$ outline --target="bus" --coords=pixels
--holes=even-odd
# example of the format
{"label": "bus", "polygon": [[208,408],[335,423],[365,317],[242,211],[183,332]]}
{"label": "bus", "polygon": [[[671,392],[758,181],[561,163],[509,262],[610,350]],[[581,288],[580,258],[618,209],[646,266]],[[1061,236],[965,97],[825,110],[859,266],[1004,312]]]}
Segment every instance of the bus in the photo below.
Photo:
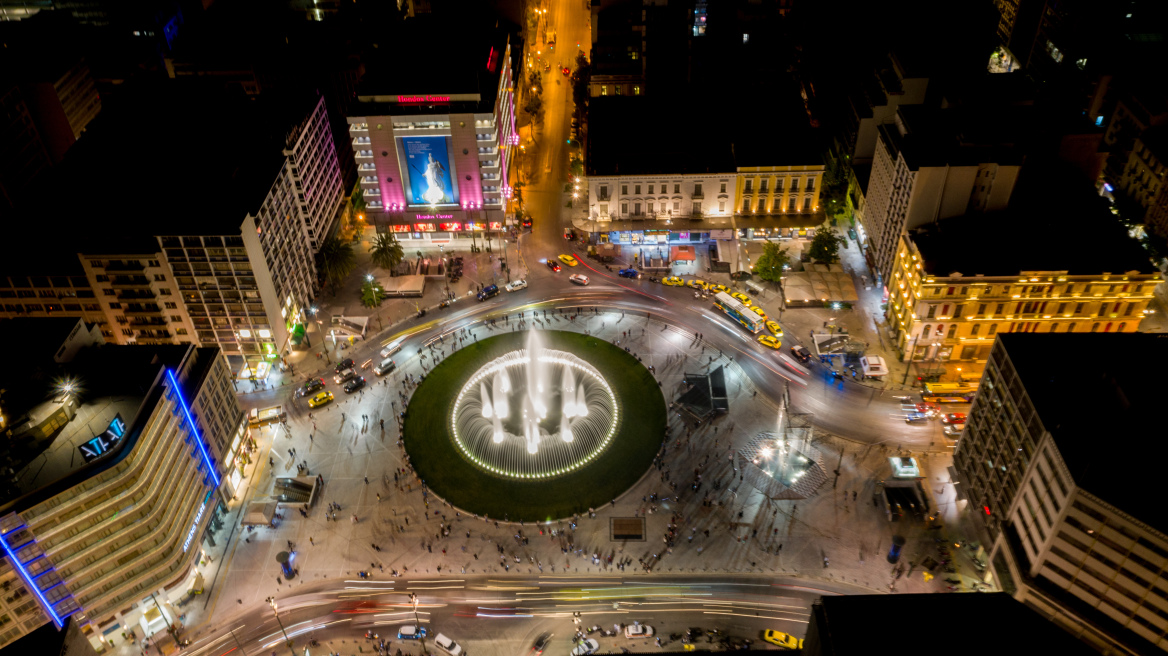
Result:
{"label": "bus", "polygon": [[756,334],[762,331],[765,326],[764,318],[754,312],[746,305],[724,292],[720,292],[715,295],[714,306],[752,333]]}
{"label": "bus", "polygon": [[971,403],[980,384],[974,382],[963,382],[961,383],[925,383],[925,390],[922,394],[922,401],[932,403]]}

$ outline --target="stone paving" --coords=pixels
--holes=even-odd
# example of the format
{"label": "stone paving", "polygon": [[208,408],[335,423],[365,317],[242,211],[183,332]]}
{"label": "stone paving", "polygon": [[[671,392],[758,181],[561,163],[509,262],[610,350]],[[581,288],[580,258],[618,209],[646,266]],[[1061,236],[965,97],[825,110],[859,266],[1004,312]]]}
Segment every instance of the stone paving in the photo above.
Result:
{"label": "stone paving", "polygon": [[[887,477],[889,450],[825,436],[815,441],[830,468],[840,469],[808,500],[772,502],[745,484],[732,463],[733,450],[764,430],[774,430],[778,409],[769,400],[754,396],[753,388],[734,363],[719,357],[714,364],[726,365],[731,413],[692,431],[672,412],[670,438],[660,463],[614,503],[578,520],[574,531],[565,520],[541,527],[489,523],[462,513],[423,493],[405,468],[394,419],[404,376],[425,371],[418,358],[407,353],[398,372],[354,396],[339,395],[336,403],[316,411],[293,410],[288,429],[278,427],[261,430],[258,481],[252,472],[248,498],[261,498],[271,492],[272,476],[294,473],[296,462],[306,461],[312,475],[322,474],[326,481],[321,502],[304,517],[290,507],[277,527],[240,532],[237,500],[232,517],[236,537],[205,566],[209,596],[189,605],[187,624],[221,625],[242,606],[251,608],[270,595],[284,596],[307,582],[355,577],[360,571],[438,575],[575,572],[645,573],[644,562],[654,573],[757,572],[780,577],[810,578],[850,584],[858,590],[887,591],[897,575],[884,558],[896,528],[910,539],[903,562],[932,547],[934,531],[891,524],[872,504],[877,481]],[[670,400],[681,390],[683,372],[706,369],[712,352],[690,334],[637,316],[603,313],[571,322],[549,313],[549,322],[533,327],[584,331],[626,345],[656,370]],[[973,532],[956,529],[959,523],[946,470],[949,460],[942,452],[921,457],[923,473],[952,539]],[[610,517],[645,517],[647,542],[613,542],[608,538]],[[289,546],[293,542],[300,575],[292,582],[280,580],[275,555]],[[918,573],[899,578],[896,591],[920,592],[944,589],[940,580],[926,583]],[[672,549],[662,541],[672,520],[678,526]],[[702,475],[702,488],[692,492],[696,468]],[[519,328],[513,320],[499,323],[502,331]],[[514,537],[520,530],[530,541],[523,545]],[[493,331],[478,326],[474,331],[483,337]],[[333,520],[327,504],[340,504]]]}

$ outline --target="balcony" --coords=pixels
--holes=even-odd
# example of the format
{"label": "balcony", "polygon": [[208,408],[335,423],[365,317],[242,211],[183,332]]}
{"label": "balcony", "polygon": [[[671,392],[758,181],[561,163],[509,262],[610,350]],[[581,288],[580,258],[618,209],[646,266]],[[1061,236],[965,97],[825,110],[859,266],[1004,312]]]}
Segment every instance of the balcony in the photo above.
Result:
{"label": "balcony", "polygon": [[366,145],[371,143],[371,139],[366,136],[364,137],[357,137],[352,140],[352,145],[357,146]]}
{"label": "balcony", "polygon": [[111,279],[109,284],[114,288],[141,287],[150,287],[150,281],[144,276],[116,276]]}
{"label": "balcony", "polygon": [[370,150],[360,150],[362,151],[357,151],[355,155],[357,159],[371,159],[373,156],[373,152]]}
{"label": "balcony", "polygon": [[104,269],[108,272],[129,272],[142,271],[146,268],[140,261],[110,261]]}
{"label": "balcony", "polygon": [[376,169],[375,165],[371,163],[362,163],[358,170],[365,171],[375,171]]}
{"label": "balcony", "polygon": [[368,132],[368,124],[351,124],[349,128],[350,132]]}
{"label": "balcony", "polygon": [[119,301],[128,300],[144,299],[145,300],[154,300],[156,297],[152,290],[124,290],[116,295],[116,297]]}
{"label": "balcony", "polygon": [[144,317],[157,316],[161,317],[163,313],[162,309],[155,305],[132,305],[124,308],[123,313],[127,316],[140,316]]}
{"label": "balcony", "polygon": [[701,191],[695,191],[691,196],[692,199],[699,200],[704,199],[704,193]]}

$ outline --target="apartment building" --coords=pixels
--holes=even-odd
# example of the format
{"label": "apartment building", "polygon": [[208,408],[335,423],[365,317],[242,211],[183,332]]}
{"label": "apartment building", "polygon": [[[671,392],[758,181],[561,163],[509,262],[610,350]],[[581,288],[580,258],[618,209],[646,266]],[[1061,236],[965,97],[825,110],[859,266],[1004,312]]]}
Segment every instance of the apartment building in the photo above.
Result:
{"label": "apartment building", "polygon": [[847,97],[849,112],[843,116],[846,120],[844,133],[845,145],[854,164],[860,165],[871,163],[876,155],[879,126],[894,122],[897,111],[901,106],[921,105],[925,102],[930,80],[927,70],[927,63],[911,49],[903,48],[898,52],[890,52],[874,66],[870,76],[864,79],[864,84],[857,86]]}
{"label": "apartment building", "polygon": [[[246,419],[233,392],[230,373],[218,349],[189,346],[123,347],[109,346],[81,348],[74,359],[53,366],[54,345],[42,349],[32,348],[7,355],[6,384],[5,411],[15,418],[5,448],[16,469],[0,509],[0,544],[6,556],[0,568],[0,618],[0,648],[50,621],[60,628],[68,617],[79,626],[95,649],[103,650],[135,626],[165,643],[167,627],[179,621],[172,605],[196,585],[202,543],[222,527],[224,479],[235,479],[224,492],[229,498],[239,487],[237,459],[246,447]],[[59,375],[54,381],[26,375],[38,361]]]}
{"label": "apartment building", "polygon": [[[953,462],[960,476],[959,492],[989,537],[990,574],[1001,588],[1105,653],[1153,654],[1168,651],[1168,526],[1154,487],[1167,454],[1161,439],[1139,439],[1139,452],[1116,467],[1100,449],[1100,439],[1110,435],[1143,436],[1160,434],[1159,408],[1168,389],[1154,377],[1148,377],[1145,363],[1168,359],[1168,342],[1162,334],[1003,334],[995,341]],[[1139,358],[1112,357],[1117,353],[1139,353]]]}
{"label": "apartment building", "polygon": [[[1045,221],[1036,221],[1033,207],[988,214],[955,217],[901,235],[888,286],[886,320],[903,361],[926,362],[965,361],[985,363],[996,335],[1006,333],[1101,333],[1137,331],[1161,278],[1139,245],[1115,221],[1060,204],[1043,210],[1067,219],[1056,228]],[[1093,231],[1088,241],[1079,229]],[[1083,218],[1073,221],[1076,211]]]}
{"label": "apartment building", "polygon": [[189,344],[194,342],[192,323],[159,248],[151,239],[144,239],[140,252],[118,252],[78,253],[78,258],[97,301],[101,305],[104,317],[101,326],[108,342],[119,344]]}
{"label": "apartment building", "polygon": [[[443,243],[467,233],[504,230],[506,203],[511,198],[510,173],[514,152],[520,141],[515,126],[514,82],[517,63],[512,48],[518,36],[496,22],[493,28],[464,19],[452,22],[421,15],[409,21],[409,29],[382,51],[382,61],[370,62],[348,119],[360,182],[371,219],[384,225],[404,243]],[[440,59],[425,67],[401,67],[401,58],[424,48]],[[429,46],[440,41],[445,46],[436,50]]]}
{"label": "apartment building", "polygon": [[1168,174],[1168,125],[1150,127],[1135,140],[1120,178],[1118,184],[1127,197],[1146,210],[1145,218],[1149,228],[1162,236],[1168,235],[1168,190],[1165,190],[1165,179]]}
{"label": "apartment building", "polygon": [[739,200],[735,215],[736,239],[796,238],[823,224],[827,218],[818,203],[825,166],[820,163],[812,164],[817,158],[809,153],[802,157],[807,163],[782,166],[738,166],[736,180],[736,196]]}
{"label": "apartment building", "polygon": [[863,217],[862,241],[869,264],[883,282],[890,276],[901,232],[938,220],[973,212],[990,212],[1007,207],[1021,168],[1021,159],[1011,143],[999,146],[993,142],[1006,136],[993,129],[964,131],[958,128],[961,117],[931,108],[902,106],[897,112],[894,124],[879,125],[876,152],[865,197],[866,207]]}
{"label": "apartment building", "polygon": [[[316,92],[314,102],[292,103],[293,110],[288,119],[290,127],[286,140],[284,154],[288,161],[286,170],[296,195],[295,211],[308,237],[309,246],[314,254],[331,232],[339,215],[343,192],[340,168],[333,140],[324,96]],[[308,112],[302,111],[304,106],[312,106]]]}

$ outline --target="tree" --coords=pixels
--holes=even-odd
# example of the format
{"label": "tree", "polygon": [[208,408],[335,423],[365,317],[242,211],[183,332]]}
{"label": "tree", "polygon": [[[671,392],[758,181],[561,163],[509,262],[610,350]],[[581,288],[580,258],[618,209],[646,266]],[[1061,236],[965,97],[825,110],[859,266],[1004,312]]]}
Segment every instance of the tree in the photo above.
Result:
{"label": "tree", "polygon": [[523,109],[529,116],[533,123],[537,120],[537,116],[542,110],[542,97],[535,93],[530,93],[527,96]]}
{"label": "tree", "polygon": [[528,82],[528,86],[531,90],[533,92],[541,96],[543,91],[542,82],[542,76],[538,71],[534,71],[529,74]]}
{"label": "tree", "polygon": [[778,282],[781,278],[785,268],[790,261],[789,254],[777,244],[769,241],[764,244],[762,255],[756,261],[753,268],[754,274],[761,280],[773,282]]}
{"label": "tree", "polygon": [[351,195],[351,202],[354,214],[365,212],[366,204],[363,197],[363,191],[360,187],[360,182],[358,181],[355,185]]}
{"label": "tree", "polygon": [[576,106],[577,112],[582,119],[590,94],[589,88],[591,73],[591,65],[582,51],[576,57],[575,70],[571,77],[573,88],[573,100]]}
{"label": "tree", "polygon": [[836,235],[831,229],[829,225],[825,223],[818,228],[809,248],[809,254],[812,259],[823,262],[832,263],[838,261],[838,253],[840,245],[844,242],[843,238]]}
{"label": "tree", "polygon": [[848,166],[842,157],[837,157],[830,162],[824,173],[820,197],[820,205],[825,208],[826,215],[832,218],[839,218],[845,215],[848,211],[847,192],[849,184],[849,177]]}
{"label": "tree", "polygon": [[361,291],[361,301],[364,306],[371,308],[378,307],[381,303],[383,295],[383,288],[381,284],[375,281],[371,281],[367,280],[362,286]]}
{"label": "tree", "polygon": [[318,254],[320,270],[324,275],[327,282],[332,285],[334,295],[338,286],[355,269],[356,263],[352,246],[333,236],[325,240],[322,244]]}
{"label": "tree", "polygon": [[404,257],[404,251],[401,244],[392,233],[378,233],[373,241],[369,249],[372,261],[378,266],[392,272]]}

